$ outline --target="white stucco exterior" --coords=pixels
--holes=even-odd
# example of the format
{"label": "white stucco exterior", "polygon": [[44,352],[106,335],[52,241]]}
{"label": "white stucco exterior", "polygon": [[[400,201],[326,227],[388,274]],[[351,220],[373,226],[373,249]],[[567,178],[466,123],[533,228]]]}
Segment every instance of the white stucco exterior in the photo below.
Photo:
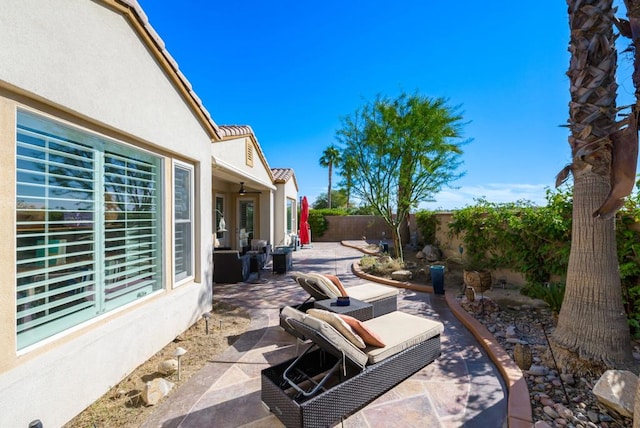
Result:
{"label": "white stucco exterior", "polygon": [[[181,87],[162,64],[162,59],[132,22],[137,17],[117,1],[65,0],[0,0],[0,172],[0,179],[4,184],[0,189],[0,235],[2,246],[0,299],[0,427],[26,427],[33,420],[40,419],[46,428],[61,426],[98,398],[127,374],[172,340],[211,308],[211,275],[212,197],[211,124],[206,123],[189,98],[189,90]],[[15,225],[16,195],[16,112],[20,107],[129,145],[142,148],[163,158],[163,188],[164,230],[163,239],[164,289],[20,351],[16,350],[16,229]],[[195,166],[195,257],[195,278],[178,286],[173,282],[172,268],[171,169],[173,158]]]}

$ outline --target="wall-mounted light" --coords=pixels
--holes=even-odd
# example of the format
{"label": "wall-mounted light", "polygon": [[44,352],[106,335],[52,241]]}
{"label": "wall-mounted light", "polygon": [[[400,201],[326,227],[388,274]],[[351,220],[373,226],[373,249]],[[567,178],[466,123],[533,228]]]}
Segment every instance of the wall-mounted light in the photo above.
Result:
{"label": "wall-mounted light", "polygon": [[226,226],[226,224],[223,213],[220,210],[216,209],[216,212],[220,214],[220,220],[217,227],[217,232],[225,232],[227,231]]}

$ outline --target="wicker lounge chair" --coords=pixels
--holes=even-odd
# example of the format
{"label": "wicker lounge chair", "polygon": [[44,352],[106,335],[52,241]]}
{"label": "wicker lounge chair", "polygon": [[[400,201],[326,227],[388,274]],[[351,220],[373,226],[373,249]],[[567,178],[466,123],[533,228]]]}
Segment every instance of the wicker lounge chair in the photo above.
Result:
{"label": "wicker lounge chair", "polygon": [[327,275],[313,274],[308,274],[297,272],[291,272],[290,276],[306,291],[309,293],[310,297],[319,300],[332,299],[344,294],[342,290],[346,290],[346,295],[373,305],[373,316],[375,317],[389,313],[397,310],[397,303],[398,289],[388,286],[373,283],[369,283],[345,288],[340,285],[341,289],[333,286]]}
{"label": "wicker lounge chair", "polygon": [[312,316],[304,314],[287,306],[281,313],[281,318],[300,334],[309,338],[312,342],[305,352],[296,358],[261,371],[261,399],[286,427],[322,427],[331,426],[347,416],[354,413],[411,375],[435,360],[440,354],[440,335],[444,329],[442,323],[397,311],[363,322],[369,328],[376,332],[387,344],[383,347],[368,346],[361,350],[328,323]]}
{"label": "wicker lounge chair", "polygon": [[[331,281],[324,275],[303,273],[294,271],[289,274],[310,296],[304,302],[293,306],[303,312],[314,307],[314,301],[333,299],[341,295],[347,295],[355,299],[371,304],[373,307],[373,317],[377,317],[397,310],[397,303],[398,289],[393,287],[370,283],[345,288],[340,284],[342,290],[331,284]],[[280,325],[285,331],[303,340],[307,339],[291,328],[280,318]]]}

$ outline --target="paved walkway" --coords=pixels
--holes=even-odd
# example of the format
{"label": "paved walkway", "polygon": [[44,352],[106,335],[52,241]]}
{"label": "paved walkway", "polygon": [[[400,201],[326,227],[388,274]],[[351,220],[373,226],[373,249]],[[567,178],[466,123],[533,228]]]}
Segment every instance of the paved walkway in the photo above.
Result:
{"label": "paved walkway", "polygon": [[[185,428],[216,427],[283,427],[281,423],[262,403],[260,397],[260,370],[294,357],[296,352],[296,341],[279,327],[279,308],[285,305],[304,301],[308,296],[288,275],[272,274],[270,270],[263,270],[259,281],[253,278],[255,283],[214,284],[214,298],[246,308],[252,315],[250,327],[236,342],[171,395],[157,408],[142,427]],[[438,359],[342,422],[339,426],[356,428],[373,427],[476,427],[481,428],[506,427],[507,415],[507,390],[498,371],[483,349],[461,323],[452,314],[442,296],[401,289],[398,301],[399,310],[441,321],[446,328],[442,337],[442,354]],[[314,243],[293,253],[294,271],[337,274],[347,287],[366,282],[352,274],[351,265],[363,255],[358,250],[334,243]]]}

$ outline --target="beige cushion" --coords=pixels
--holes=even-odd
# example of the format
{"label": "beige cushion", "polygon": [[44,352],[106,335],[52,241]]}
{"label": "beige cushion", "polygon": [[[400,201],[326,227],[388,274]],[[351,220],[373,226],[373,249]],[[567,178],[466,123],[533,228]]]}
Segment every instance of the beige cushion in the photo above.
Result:
{"label": "beige cushion", "polygon": [[304,277],[307,281],[321,289],[327,296],[327,298],[335,298],[342,295],[339,289],[327,278],[322,275],[314,273],[309,273],[304,275]]}
{"label": "beige cushion", "polygon": [[285,306],[282,310],[280,314],[280,317],[285,319],[292,318],[302,323],[304,319],[306,316],[306,314],[294,308],[289,306]]}
{"label": "beige cushion", "polygon": [[412,346],[425,341],[440,334],[444,331],[444,325],[440,322],[398,311],[395,311],[363,322],[370,329],[376,332],[386,346],[381,348],[375,347],[369,347],[364,351],[367,353],[369,363],[373,364],[381,361]]}
{"label": "beige cushion", "polygon": [[317,309],[307,309],[307,315],[323,320],[332,326],[348,340],[360,349],[364,349],[366,346],[363,340],[351,327],[351,326],[336,314],[325,310]]}
{"label": "beige cushion", "polygon": [[365,302],[370,303],[383,299],[395,296],[397,296],[399,292],[397,288],[393,287],[370,283],[349,287],[347,287],[346,290],[349,296]]}
{"label": "beige cushion", "polygon": [[368,357],[362,350],[356,347],[353,343],[348,340],[332,326],[326,322],[318,318],[311,316],[306,316],[304,319],[304,324],[320,332],[336,349],[341,351],[350,359],[362,367],[365,367]]}

